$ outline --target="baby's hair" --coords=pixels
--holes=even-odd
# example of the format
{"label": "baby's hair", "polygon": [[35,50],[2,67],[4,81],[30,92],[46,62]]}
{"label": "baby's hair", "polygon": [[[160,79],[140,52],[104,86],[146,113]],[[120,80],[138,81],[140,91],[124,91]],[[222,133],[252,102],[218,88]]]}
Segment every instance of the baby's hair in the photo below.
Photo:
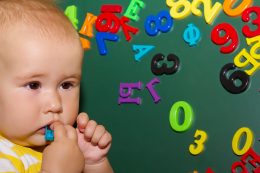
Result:
{"label": "baby's hair", "polygon": [[58,8],[55,4],[53,0],[0,0],[0,33],[7,30],[11,29],[13,27],[18,27],[20,26],[15,24],[22,24],[27,27],[31,29],[41,36],[46,37],[52,37],[64,40],[64,39],[73,37],[77,39],[79,38],[77,31],[73,27],[73,26],[69,20],[64,14],[63,11]]}

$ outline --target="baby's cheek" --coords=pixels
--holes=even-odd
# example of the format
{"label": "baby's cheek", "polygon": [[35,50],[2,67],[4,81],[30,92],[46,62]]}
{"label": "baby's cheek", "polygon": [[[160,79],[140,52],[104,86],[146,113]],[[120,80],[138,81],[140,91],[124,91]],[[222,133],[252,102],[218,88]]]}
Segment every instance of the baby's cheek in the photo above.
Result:
{"label": "baby's cheek", "polygon": [[68,124],[72,126],[73,126],[76,121],[77,115],[77,113],[72,113],[74,114],[68,114],[63,117],[63,122],[64,124]]}

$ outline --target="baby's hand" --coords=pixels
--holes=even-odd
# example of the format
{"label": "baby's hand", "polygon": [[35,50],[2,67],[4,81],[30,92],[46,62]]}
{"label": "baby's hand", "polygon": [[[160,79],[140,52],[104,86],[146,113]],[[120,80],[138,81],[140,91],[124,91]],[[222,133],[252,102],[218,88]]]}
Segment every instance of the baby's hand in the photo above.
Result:
{"label": "baby's hand", "polygon": [[88,114],[84,113],[80,113],[78,117],[77,118],[77,128],[76,130],[78,134],[78,142],[80,149],[84,155],[86,167],[88,165],[92,165],[97,164],[101,162],[105,159],[108,152],[110,148],[112,139],[111,135],[102,125],[98,125],[94,120],[89,120]]}
{"label": "baby's hand", "polygon": [[55,173],[79,173],[83,171],[84,167],[84,158],[81,151],[80,150],[77,141],[77,135],[76,131],[72,126],[68,125],[64,125],[59,122],[56,122],[51,125],[54,131],[54,141],[48,146],[44,149],[43,153],[42,168],[42,172]]}

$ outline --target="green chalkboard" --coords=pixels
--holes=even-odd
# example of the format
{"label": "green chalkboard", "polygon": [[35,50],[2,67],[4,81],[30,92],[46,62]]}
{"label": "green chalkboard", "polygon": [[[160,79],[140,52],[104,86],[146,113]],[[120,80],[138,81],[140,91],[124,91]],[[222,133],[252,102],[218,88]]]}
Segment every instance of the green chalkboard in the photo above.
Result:
{"label": "green chalkboard", "polygon": [[[113,137],[112,147],[109,153],[110,161],[116,173],[191,173],[196,171],[205,173],[209,167],[216,173],[229,173],[233,164],[240,161],[241,155],[236,155],[248,145],[256,152],[260,152],[259,130],[260,118],[260,81],[258,48],[250,55],[250,51],[254,45],[260,44],[259,33],[252,37],[256,39],[254,43],[248,45],[242,29],[247,25],[253,30],[259,29],[257,25],[249,24],[260,17],[256,13],[252,13],[250,22],[243,22],[240,15],[233,17],[226,14],[223,5],[229,0],[206,0],[202,1],[190,0],[171,0],[176,5],[183,3],[189,4],[187,15],[178,20],[174,18],[170,31],[153,36],[148,35],[144,26],[150,14],[156,17],[161,10],[169,11],[173,8],[167,5],[165,0],[157,0],[149,1],[143,0],[145,7],[138,10],[139,21],[130,20],[127,24],[140,30],[136,35],[130,33],[132,39],[127,42],[122,28],[115,34],[119,37],[119,41],[104,41],[107,48],[107,55],[100,55],[96,39],[97,31],[94,23],[93,28],[94,37],[80,35],[91,42],[91,48],[85,52],[81,93],[80,110],[88,113],[90,117],[105,125]],[[221,69],[228,63],[234,63],[234,59],[243,49],[254,59],[256,69],[254,73],[248,76],[249,82],[244,91],[236,94],[229,92],[223,86],[220,80]],[[122,12],[115,14],[118,18],[122,18],[130,3],[130,0],[66,0],[58,4],[64,10],[69,6],[73,5],[77,7],[78,30],[81,29],[87,13],[91,13],[98,17],[101,13],[101,6],[105,4],[116,4],[122,7]],[[231,25],[227,32],[231,31],[238,36],[238,44],[236,49],[229,53],[220,53],[220,46],[211,41],[211,33],[215,27],[224,22]],[[172,128],[170,121],[170,112],[173,106],[180,101],[184,101],[190,105],[193,112],[193,119],[183,131],[178,132]],[[157,65],[158,69],[164,62],[169,68],[175,63],[165,60],[152,63],[152,59],[160,53],[166,57],[170,54],[176,55],[179,59],[180,64],[177,73],[156,75],[151,71],[151,64]],[[142,83],[141,90],[134,89],[131,98],[141,98],[141,104],[131,103],[118,103],[120,96],[120,83],[138,83]],[[199,29],[201,38],[196,46],[191,46],[184,41],[183,35],[190,23]],[[204,150],[195,154],[190,152],[189,147],[196,140],[194,136],[197,130],[202,133],[206,133],[207,139],[203,144]],[[218,2],[222,6],[219,14],[211,24],[207,24],[204,17],[204,11],[211,2],[211,7]],[[135,60],[135,55],[139,53],[133,51],[133,45],[148,45],[155,46],[138,61]],[[180,106],[176,115],[171,114],[171,116],[176,118],[175,124],[181,127],[187,119],[188,112]],[[155,103],[154,97],[150,93],[146,85],[154,79],[158,79],[159,83],[154,83],[153,88],[160,100]],[[246,75],[245,71],[254,68],[250,66],[236,68],[228,71],[223,78],[231,78],[233,73],[240,70]],[[197,7],[202,13],[201,17],[194,15],[195,2],[206,2]],[[249,7],[259,12],[260,0],[255,0]],[[238,8],[240,4],[250,2],[245,0],[237,0],[230,10]],[[238,89],[243,83],[238,79],[232,83]],[[245,166],[250,172],[255,168],[247,161]],[[188,39],[197,34],[194,30],[189,30]],[[226,32],[219,32],[220,37],[224,36]],[[242,169],[238,167],[235,172],[240,173]],[[161,22],[162,26],[167,21],[163,18]],[[199,135],[198,142],[204,138]],[[178,14],[185,8],[180,7]],[[207,12],[207,16],[215,12]],[[232,140],[235,145],[232,148]]]}

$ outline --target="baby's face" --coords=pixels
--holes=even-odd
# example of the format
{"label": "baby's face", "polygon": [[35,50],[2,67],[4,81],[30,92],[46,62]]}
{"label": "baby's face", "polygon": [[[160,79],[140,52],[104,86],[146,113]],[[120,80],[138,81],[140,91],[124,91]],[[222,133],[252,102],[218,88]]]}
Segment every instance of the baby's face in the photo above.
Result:
{"label": "baby's face", "polygon": [[44,137],[45,132],[44,127],[56,121],[60,121],[66,124],[72,125],[75,121],[78,112],[80,83],[82,60],[82,51],[80,43],[75,39],[68,39],[68,41],[59,41],[53,38],[42,38],[39,36],[33,36],[29,29],[16,27],[0,38],[0,83],[0,134],[14,142],[24,146],[41,146],[46,144]]}

